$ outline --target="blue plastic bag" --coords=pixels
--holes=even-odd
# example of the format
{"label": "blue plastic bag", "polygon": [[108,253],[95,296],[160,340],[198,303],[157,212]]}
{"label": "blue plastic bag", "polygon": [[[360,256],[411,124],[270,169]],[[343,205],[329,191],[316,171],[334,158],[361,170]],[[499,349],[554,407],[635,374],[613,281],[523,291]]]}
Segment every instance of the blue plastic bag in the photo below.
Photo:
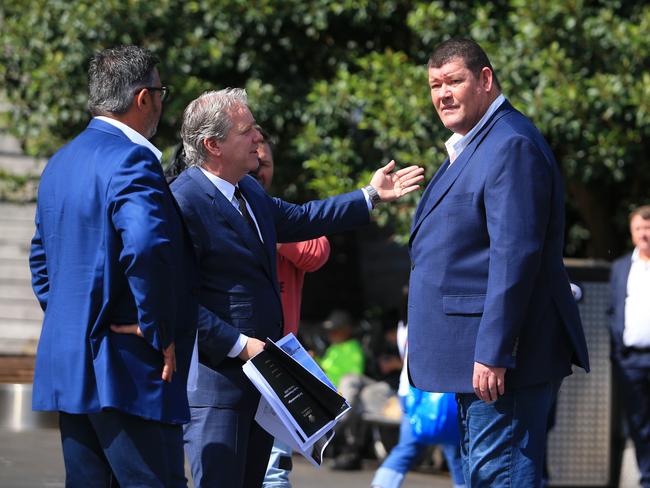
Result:
{"label": "blue plastic bag", "polygon": [[406,412],[409,416],[413,434],[417,442],[423,444],[459,444],[460,438],[457,416],[457,405],[454,393],[433,393],[420,390],[411,386],[410,391],[406,398]]}

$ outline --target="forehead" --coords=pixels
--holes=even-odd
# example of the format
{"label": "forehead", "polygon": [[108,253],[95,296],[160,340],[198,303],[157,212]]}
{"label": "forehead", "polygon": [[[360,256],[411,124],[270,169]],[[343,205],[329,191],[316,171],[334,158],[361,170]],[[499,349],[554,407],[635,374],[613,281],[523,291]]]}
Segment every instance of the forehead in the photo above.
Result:
{"label": "forehead", "polygon": [[246,129],[250,126],[255,124],[255,120],[252,114],[247,106],[243,105],[239,105],[230,110],[231,120],[234,128],[240,129]]}
{"label": "forehead", "polygon": [[430,78],[441,78],[450,76],[456,74],[462,73],[469,72],[462,58],[456,57],[448,61],[439,67],[429,67],[428,72]]}
{"label": "forehead", "polygon": [[650,219],[644,219],[642,215],[637,214],[631,219],[630,224],[632,226],[650,226]]}

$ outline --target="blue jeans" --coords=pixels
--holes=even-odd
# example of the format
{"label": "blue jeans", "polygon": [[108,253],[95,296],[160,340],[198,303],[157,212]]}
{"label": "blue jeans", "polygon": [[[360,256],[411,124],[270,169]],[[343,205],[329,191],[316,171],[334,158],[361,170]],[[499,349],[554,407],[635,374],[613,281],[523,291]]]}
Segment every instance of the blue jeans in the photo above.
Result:
{"label": "blue jeans", "polygon": [[[398,443],[391,451],[375,474],[370,486],[384,488],[400,488],[407,473],[425,452],[427,445],[417,443],[413,435],[409,417],[403,412]],[[447,462],[453,482],[454,488],[460,488],[464,486],[464,479],[459,446],[446,445],[442,447]]]}
{"label": "blue jeans", "polygon": [[289,480],[289,475],[291,471],[290,463],[287,467],[287,458],[291,461],[292,451],[290,446],[276,438],[274,442],[262,488],[291,488],[291,484]]}
{"label": "blue jeans", "polygon": [[492,487],[533,488],[541,486],[544,460],[548,414],[557,395],[562,380],[558,380],[508,392],[492,403],[486,403],[478,399],[474,393],[457,394],[461,435],[461,452],[466,483],[473,488]]}

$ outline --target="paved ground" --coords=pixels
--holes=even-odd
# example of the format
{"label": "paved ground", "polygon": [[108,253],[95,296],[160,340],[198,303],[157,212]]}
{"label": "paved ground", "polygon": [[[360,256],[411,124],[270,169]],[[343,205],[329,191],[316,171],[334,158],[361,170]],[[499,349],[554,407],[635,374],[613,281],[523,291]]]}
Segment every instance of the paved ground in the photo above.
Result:
{"label": "paved ground", "polygon": [[[64,488],[64,472],[58,433],[57,429],[45,429],[17,432],[0,429],[0,487],[7,488]],[[369,487],[376,465],[369,462],[362,471],[350,472],[336,472],[324,467],[319,470],[315,469],[303,459],[296,458],[293,479],[294,488],[346,488]],[[403,488],[447,488],[451,486],[449,476],[418,473],[409,473]]]}

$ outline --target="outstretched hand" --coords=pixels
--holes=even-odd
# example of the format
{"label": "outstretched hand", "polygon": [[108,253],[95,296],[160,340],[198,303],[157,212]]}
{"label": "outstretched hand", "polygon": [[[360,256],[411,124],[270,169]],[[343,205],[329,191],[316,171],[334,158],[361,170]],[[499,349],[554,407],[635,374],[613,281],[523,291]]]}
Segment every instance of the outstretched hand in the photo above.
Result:
{"label": "outstretched hand", "polygon": [[[163,359],[164,363],[161,378],[162,376],[163,381],[170,382],[172,381],[172,375],[176,370],[175,347],[174,342],[171,342],[168,347],[163,350]],[[111,324],[110,327],[111,331],[122,334],[132,334],[140,337],[144,337],[142,332],[138,324],[120,325]]]}
{"label": "outstretched hand", "polygon": [[376,190],[383,202],[393,201],[407,194],[420,188],[420,183],[424,178],[424,168],[415,165],[400,169],[400,170],[393,172],[396,164],[393,159],[385,166],[376,171],[371,180],[370,183]]}

